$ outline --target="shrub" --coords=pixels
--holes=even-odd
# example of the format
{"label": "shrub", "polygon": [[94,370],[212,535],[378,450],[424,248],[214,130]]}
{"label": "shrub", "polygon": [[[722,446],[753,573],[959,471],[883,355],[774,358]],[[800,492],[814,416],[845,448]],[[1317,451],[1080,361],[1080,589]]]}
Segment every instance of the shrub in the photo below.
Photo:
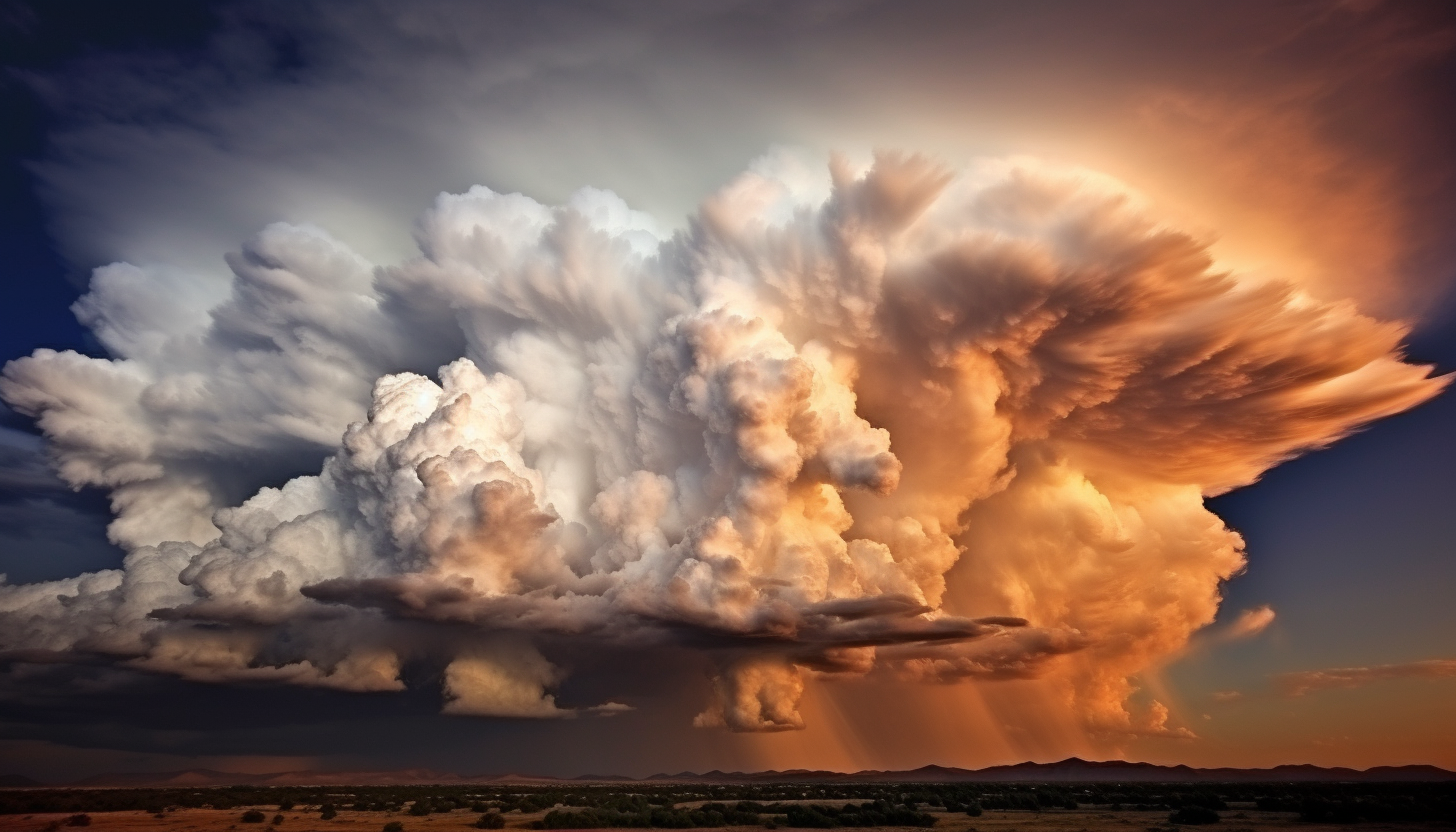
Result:
{"label": "shrub", "polygon": [[329,820],[334,819],[337,815],[336,808],[331,804],[324,804],[320,807],[321,811],[321,820]]}
{"label": "shrub", "polygon": [[384,824],[382,832],[403,832],[404,828],[402,823],[398,821],[392,821]]}
{"label": "shrub", "polygon": [[242,814],[241,821],[245,823],[261,823],[265,821],[265,816],[263,812],[256,810],[249,810]]}
{"label": "shrub", "polygon": [[910,826],[927,827],[934,826],[935,818],[931,815],[908,808],[903,804],[892,804],[882,801],[857,805],[851,804],[841,807],[822,805],[809,805],[797,804],[786,807],[786,813],[779,822],[782,826],[806,828]]}
{"label": "shrub", "polygon": [[77,827],[89,826],[91,822],[90,816],[85,814],[76,814],[69,817],[65,825]]}
{"label": "shrub", "polygon": [[1216,823],[1220,821],[1220,817],[1216,811],[1202,806],[1188,805],[1172,813],[1169,818],[1170,823],[1179,824],[1196,825]]}
{"label": "shrub", "polygon": [[978,802],[972,801],[966,805],[964,810],[966,815],[973,817],[980,817],[983,813],[982,805]]}
{"label": "shrub", "polygon": [[282,814],[278,814],[273,817],[272,824],[275,826],[280,825],[284,822],[284,817]]}
{"label": "shrub", "polygon": [[505,825],[504,819],[500,813],[496,812],[490,812],[481,815],[474,825],[475,828],[486,829],[502,829]]}

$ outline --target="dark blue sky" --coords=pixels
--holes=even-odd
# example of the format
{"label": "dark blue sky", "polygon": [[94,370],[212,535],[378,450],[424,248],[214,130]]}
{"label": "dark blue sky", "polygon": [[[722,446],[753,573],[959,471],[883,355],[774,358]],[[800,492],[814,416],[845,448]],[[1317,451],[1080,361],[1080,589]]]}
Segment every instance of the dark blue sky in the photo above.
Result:
{"label": "dark blue sky", "polygon": [[6,361],[41,347],[97,352],[98,347],[68,309],[85,288],[92,264],[66,262],[50,232],[50,221],[28,166],[46,155],[48,134],[65,120],[65,114],[56,111],[27,82],[34,74],[60,71],[90,56],[115,52],[191,50],[201,47],[217,22],[205,2],[149,2],[127,8],[114,3],[62,0],[52,3],[6,3],[0,23],[0,50],[6,70],[0,90],[6,115],[0,137],[3,167],[0,171],[0,251],[5,287],[14,301],[6,304],[0,338],[0,353]]}
{"label": "dark blue sky", "polygon": [[[0,194],[0,280],[8,299],[0,308],[0,361],[9,361],[43,347],[100,356],[105,351],[72,314],[71,306],[85,291],[93,264],[66,259],[53,233],[53,216],[43,204],[31,166],[47,154],[49,134],[72,117],[33,86],[37,74],[61,72],[91,57],[111,53],[198,50],[218,22],[206,2],[151,2],[130,6],[85,0],[63,0],[53,3],[8,2],[0,6],[0,52],[5,70],[0,82]],[[104,493],[95,490],[72,494],[57,480],[44,484],[45,503],[36,503],[39,471],[28,471],[25,477],[7,477],[0,486],[0,539],[5,540],[0,567],[12,582],[44,580],[119,565],[122,552],[105,541],[104,527],[110,516]],[[0,404],[0,427],[37,436],[33,422]],[[16,461],[15,437],[0,446],[0,460],[33,468],[30,460]],[[26,444],[27,458],[37,445]]]}

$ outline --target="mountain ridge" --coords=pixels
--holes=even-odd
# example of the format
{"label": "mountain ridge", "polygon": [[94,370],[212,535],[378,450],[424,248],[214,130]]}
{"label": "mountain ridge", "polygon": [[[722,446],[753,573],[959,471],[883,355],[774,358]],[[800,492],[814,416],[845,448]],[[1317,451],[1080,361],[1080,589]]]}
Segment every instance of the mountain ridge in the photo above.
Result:
{"label": "mountain ridge", "polygon": [[1092,761],[1073,757],[1050,763],[1025,762],[971,769],[930,764],[911,770],[864,770],[851,773],[800,769],[754,772],[661,773],[642,778],[608,775],[561,777],[512,774],[466,776],[423,769],[384,771],[302,771],[255,774],[196,769],[161,772],[100,774],[64,784],[43,784],[18,775],[0,775],[0,788],[138,788],[258,786],[504,785],[508,784],[568,786],[595,783],[728,783],[743,784],[787,782],[822,783],[929,782],[1037,783],[1150,782],[1414,782],[1456,781],[1456,772],[1429,765],[1377,766],[1362,770],[1344,767],[1323,767],[1310,764],[1287,764],[1264,768],[1196,768],[1181,764],[1172,766],[1118,760]]}

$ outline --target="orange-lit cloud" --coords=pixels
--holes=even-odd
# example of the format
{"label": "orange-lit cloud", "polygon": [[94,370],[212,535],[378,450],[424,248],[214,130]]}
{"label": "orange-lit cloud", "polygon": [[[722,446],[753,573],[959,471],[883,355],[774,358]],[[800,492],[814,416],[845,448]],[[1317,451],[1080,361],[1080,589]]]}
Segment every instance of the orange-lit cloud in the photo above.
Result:
{"label": "orange-lit cloud", "polygon": [[[114,265],[100,272],[83,308],[115,361],[44,350],[6,366],[0,396],[38,421],[68,482],[110,489],[126,567],[46,584],[0,587],[0,649],[55,655],[103,654],[147,670],[218,683],[265,682],[378,692],[401,689],[406,661],[440,662],[446,714],[548,718],[620,712],[630,701],[562,707],[555,692],[565,673],[552,654],[570,647],[706,655],[716,671],[697,726],[773,734],[807,728],[806,694],[823,713],[857,706],[818,687],[846,683],[947,686],[967,679],[1023,686],[1020,703],[992,703],[970,721],[1003,733],[1008,748],[1055,747],[1132,737],[1192,738],[1165,700],[1138,694],[1137,676],[1180,652],[1218,613],[1221,583],[1244,568],[1243,541],[1204,506],[1207,497],[1253,482],[1269,467],[1434,396],[1449,382],[1402,358],[1403,327],[1318,298],[1276,275],[1231,270],[1201,238],[1179,230],[1145,199],[1107,176],[1017,158],[950,168],[920,156],[884,152],[867,164],[775,152],[705,201],[683,232],[671,235],[611,193],[587,188],[559,207],[481,187],[440,198],[419,224],[420,255],[379,269],[317,228],[274,224],[232,258],[232,295],[196,316],[141,269]],[[321,469],[228,501],[239,485],[232,455],[287,463],[303,443],[336,443]],[[1252,636],[1273,619],[1269,607],[1245,612],[1230,632]],[[1019,709],[1062,713],[1039,729],[1005,715]],[[803,736],[751,746],[789,754]]]}
{"label": "orange-lit cloud", "polygon": [[1241,611],[1235,620],[1213,636],[1220,641],[1238,641],[1254,637],[1265,631],[1276,619],[1276,612],[1268,604]]}

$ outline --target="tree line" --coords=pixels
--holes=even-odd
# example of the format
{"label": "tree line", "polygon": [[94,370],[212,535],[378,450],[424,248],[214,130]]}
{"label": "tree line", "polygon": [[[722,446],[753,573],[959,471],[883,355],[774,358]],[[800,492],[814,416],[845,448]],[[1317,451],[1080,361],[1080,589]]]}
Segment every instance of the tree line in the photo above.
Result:
{"label": "tree line", "polygon": [[[341,810],[425,815],[466,810],[484,815],[549,813],[542,828],[601,828],[605,826],[675,828],[773,823],[804,828],[854,827],[864,825],[915,825],[923,820],[870,824],[857,821],[889,810],[927,816],[930,811],[978,814],[983,810],[1043,812],[1082,808],[1183,813],[1183,818],[1209,817],[1192,810],[1226,811],[1230,803],[1254,804],[1262,811],[1288,812],[1308,822],[1329,823],[1367,821],[1456,821],[1456,783],[1404,783],[1174,784],[832,783],[690,784],[625,783],[621,784],[342,786],[275,787],[253,786],[109,789],[0,789],[0,814],[64,813],[72,815],[139,810],[157,813],[180,808],[251,809],[276,806],[278,811],[303,810],[329,817]],[[852,811],[831,804],[854,803]]]}

